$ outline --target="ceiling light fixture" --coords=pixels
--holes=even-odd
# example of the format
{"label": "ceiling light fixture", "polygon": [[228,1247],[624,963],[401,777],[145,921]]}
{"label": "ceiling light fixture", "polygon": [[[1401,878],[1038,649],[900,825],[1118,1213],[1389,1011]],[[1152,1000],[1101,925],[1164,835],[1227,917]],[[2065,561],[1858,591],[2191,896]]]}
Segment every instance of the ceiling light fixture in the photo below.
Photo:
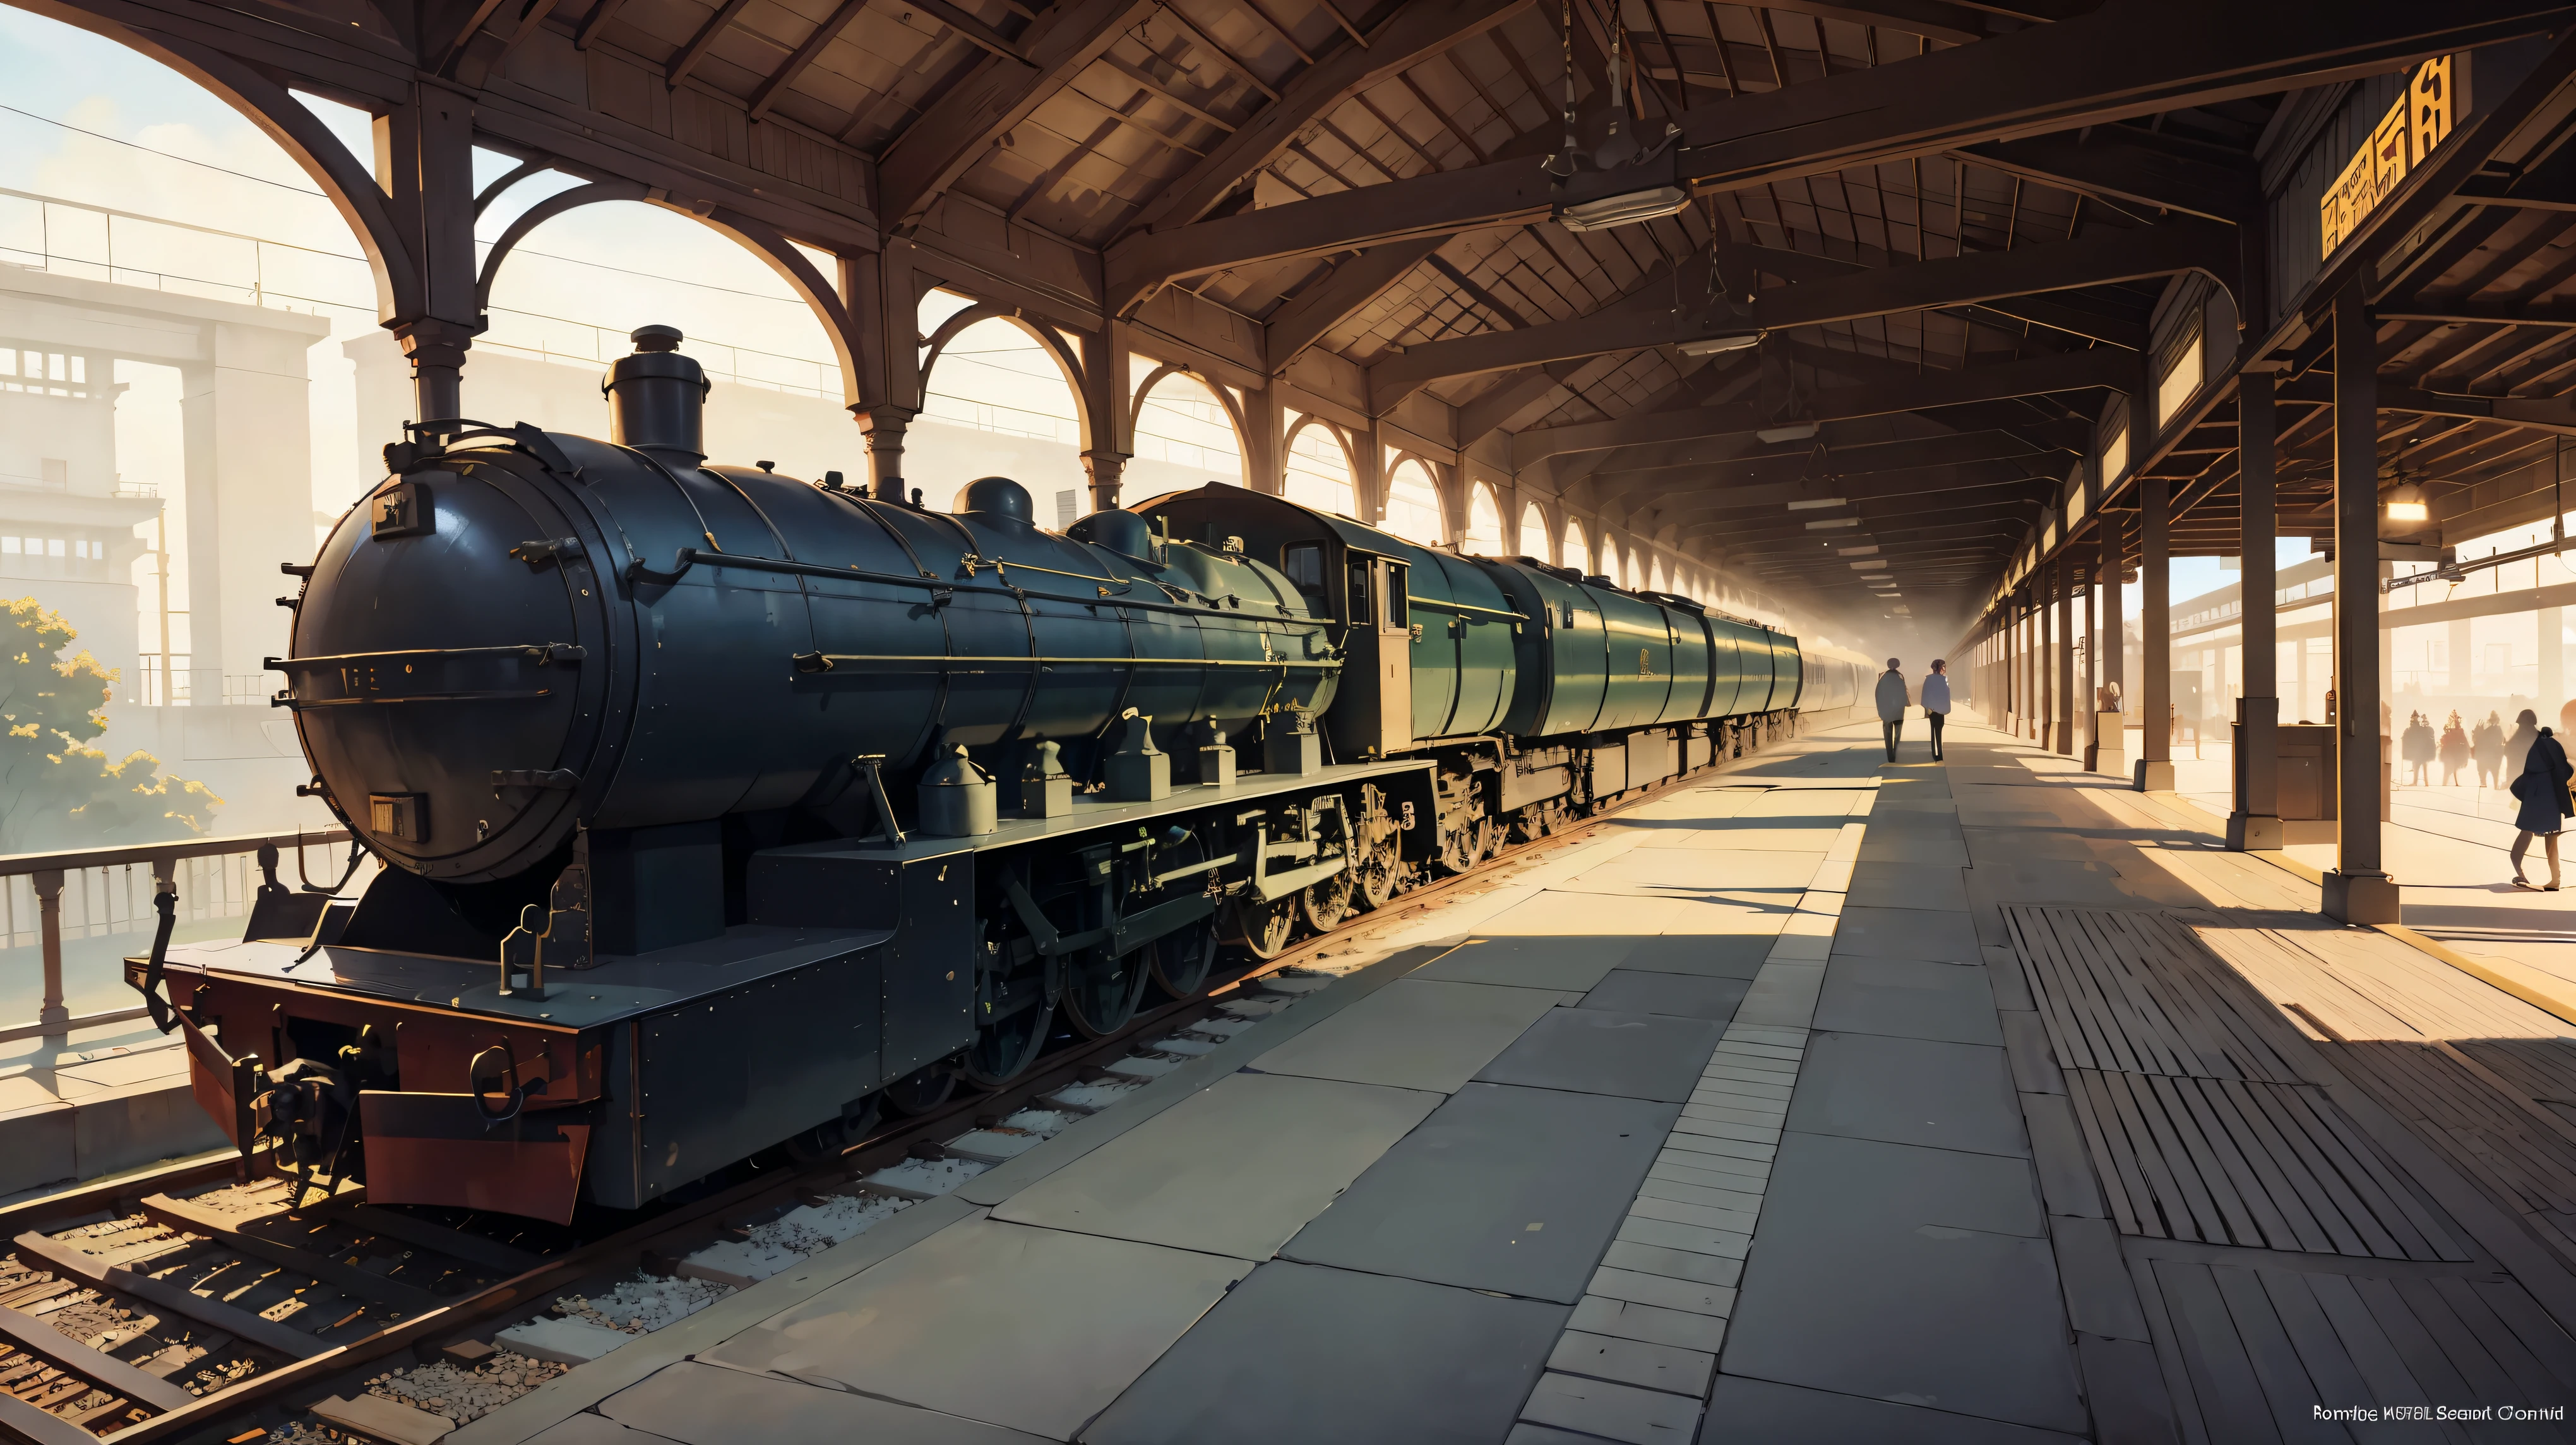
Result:
{"label": "ceiling light fixture", "polygon": [[1556,219],[1567,231],[1585,232],[1644,222],[1671,216],[1689,207],[1691,200],[1689,192],[1679,186],[1660,186],[1565,206],[1557,212]]}
{"label": "ceiling light fixture", "polygon": [[1762,443],[1773,444],[1811,439],[1818,435],[1819,425],[1811,421],[1785,426],[1757,430],[1756,436]]}
{"label": "ceiling light fixture", "polygon": [[1788,510],[1793,511],[1832,508],[1848,505],[1846,499],[1837,497],[1792,501],[1786,504]]}
{"label": "ceiling light fixture", "polygon": [[1819,530],[1836,528],[1855,527],[1859,524],[1860,519],[1855,516],[1814,521],[1805,524],[1807,530]]}
{"label": "ceiling light fixture", "polygon": [[1763,333],[1757,329],[1739,332],[1724,333],[1680,342],[1674,347],[1682,356],[1699,357],[1753,348],[1762,340]]}

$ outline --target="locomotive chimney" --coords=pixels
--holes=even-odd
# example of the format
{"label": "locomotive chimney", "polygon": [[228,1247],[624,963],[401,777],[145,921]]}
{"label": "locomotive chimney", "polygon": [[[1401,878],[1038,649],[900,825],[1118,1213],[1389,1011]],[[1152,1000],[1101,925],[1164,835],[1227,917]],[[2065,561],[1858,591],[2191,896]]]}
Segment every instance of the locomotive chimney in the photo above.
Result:
{"label": "locomotive chimney", "polygon": [[703,459],[703,406],[711,387],[698,363],[675,350],[683,338],[677,327],[649,324],[631,333],[636,353],[615,361],[601,388],[612,406],[611,439],[626,446],[683,453],[692,467]]}

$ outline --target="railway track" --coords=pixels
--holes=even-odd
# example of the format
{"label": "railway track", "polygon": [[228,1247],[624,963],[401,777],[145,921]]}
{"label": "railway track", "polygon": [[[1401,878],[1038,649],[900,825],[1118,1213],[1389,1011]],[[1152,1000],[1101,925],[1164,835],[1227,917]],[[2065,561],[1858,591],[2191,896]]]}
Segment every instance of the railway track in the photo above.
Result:
{"label": "railway track", "polygon": [[390,1440],[478,1417],[621,1340],[663,1326],[1007,1159],[1334,980],[1333,960],[1440,906],[1505,884],[1520,867],[1591,838],[1623,810],[1708,780],[1707,772],[1637,791],[1548,836],[1506,846],[1471,872],[1420,882],[1380,907],[1250,965],[1202,995],[1143,1011],[1113,1034],[1056,1048],[1006,1085],[891,1122],[831,1161],[767,1168],[587,1234],[505,1217],[369,1205],[357,1186],[289,1208],[287,1179],[236,1180],[235,1160],[201,1161],[0,1212],[11,1253],[0,1259],[0,1435],[56,1444],[327,1439],[285,1403],[292,1395],[341,1435]]}

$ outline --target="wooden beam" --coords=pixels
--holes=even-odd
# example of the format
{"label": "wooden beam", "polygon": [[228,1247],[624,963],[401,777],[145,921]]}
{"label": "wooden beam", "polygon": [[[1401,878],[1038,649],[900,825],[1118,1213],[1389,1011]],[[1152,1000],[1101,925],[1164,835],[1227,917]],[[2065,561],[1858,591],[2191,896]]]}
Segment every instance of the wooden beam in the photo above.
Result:
{"label": "wooden beam", "polygon": [[[2423,57],[2549,30],[2576,19],[2576,7],[2561,0],[2461,0],[2429,12],[2414,0],[2169,0],[2117,0],[2086,16],[1696,109],[1686,114],[1674,176],[1705,189],[1736,189],[1965,147],[2392,71]],[[1259,260],[1338,250],[1397,238],[1503,224],[1537,214],[1530,185],[1516,166],[1448,172],[1372,187],[1368,203],[1334,208],[1333,196],[1263,214],[1277,230],[1270,241],[1221,229],[1184,241],[1198,226],[1128,238],[1112,249],[1113,304],[1165,280]],[[1167,228],[1203,215],[1259,163],[1214,165],[1235,152],[1219,146],[1207,175],[1172,189],[1142,224]],[[1568,201],[1609,194],[1588,171],[1565,188]],[[1293,137],[1292,126],[1256,149],[1264,157]],[[1624,189],[1653,183],[1630,175]]]}
{"label": "wooden beam", "polygon": [[665,68],[666,87],[676,89],[702,59],[722,32],[747,5],[750,0],[725,0]]}
{"label": "wooden beam", "polygon": [[2414,0],[2160,0],[2150,4],[2114,0],[2084,15],[1945,50],[1697,109],[1683,119],[1684,171],[1695,180],[1724,190],[1825,173],[1991,140],[2047,133],[2393,71],[2430,56],[2564,27],[2576,9],[2550,0],[2457,0],[2430,12]]}
{"label": "wooden beam", "polygon": [[1900,31],[1956,44],[1985,39],[1992,31],[1988,17],[1972,7],[1935,0],[1761,0],[1765,9],[1843,21],[1853,24]]}
{"label": "wooden beam", "polygon": [[2250,160],[2234,164],[2196,149],[2185,149],[2134,126],[2114,124],[2084,130],[1972,145],[1953,153],[1967,161],[2047,185],[2230,222],[2250,220],[2261,203],[2257,169]]}
{"label": "wooden beam", "polygon": [[1282,374],[1297,356],[1340,323],[1363,308],[1444,245],[1448,237],[1437,236],[1377,245],[1335,266],[1329,274],[1278,306],[1266,321],[1265,345],[1268,369],[1272,375]]}
{"label": "wooden beam", "polygon": [[841,4],[817,26],[777,70],[764,81],[752,98],[747,110],[749,118],[758,119],[767,113],[781,93],[793,84],[819,57],[823,50],[847,28],[867,6],[870,0],[842,0]]}
{"label": "wooden beam", "polygon": [[991,53],[937,99],[895,139],[879,165],[879,217],[888,227],[915,225],[934,203],[1009,130],[1023,122],[1158,7],[1156,0],[1064,0],[1029,25],[1015,45],[1026,58]]}
{"label": "wooden beam", "polygon": [[[1370,367],[1371,407],[1380,414],[1431,381],[1573,357],[1675,344],[1750,330],[1765,332],[1894,313],[1990,302],[2045,292],[2200,269],[2232,284],[2236,251],[2233,229],[2194,218],[2149,227],[2100,232],[2081,241],[1883,267],[1762,292],[1745,321],[1670,309],[1670,277],[1647,280],[1621,301],[1585,317],[1520,330],[1456,338],[1417,347]],[[1685,275],[1682,292],[1693,291]]]}
{"label": "wooden beam", "polygon": [[[1806,401],[1804,421],[1827,422],[2097,387],[2121,389],[2135,373],[2135,359],[2110,350],[2096,350],[1952,371],[1921,373],[1902,379],[1820,389]],[[1777,424],[1759,404],[1746,403],[1523,431],[1512,439],[1512,459],[1516,470],[1554,454],[1754,432]]]}
{"label": "wooden beam", "polygon": [[1361,42],[1331,50],[1281,88],[1277,101],[1253,115],[1229,141],[1212,149],[1207,159],[1168,185],[1136,219],[1136,231],[1165,229],[1198,221],[1258,171],[1270,164],[1315,120],[1333,111],[1351,96],[1504,22],[1531,6],[1534,0],[1416,0],[1400,5]]}

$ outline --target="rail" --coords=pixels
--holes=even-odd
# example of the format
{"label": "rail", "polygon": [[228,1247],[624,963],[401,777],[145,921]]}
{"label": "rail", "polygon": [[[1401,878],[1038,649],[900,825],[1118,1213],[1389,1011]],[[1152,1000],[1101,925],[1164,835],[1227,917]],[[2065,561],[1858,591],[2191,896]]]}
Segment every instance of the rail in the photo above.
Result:
{"label": "rail", "polygon": [[[142,1005],[73,1015],[65,1003],[64,946],[67,931],[85,939],[148,931],[154,918],[153,895],[166,882],[180,897],[183,922],[243,916],[252,901],[255,871],[248,860],[264,845],[297,852],[302,873],[301,850],[347,843],[350,835],[340,828],[206,837],[111,847],[0,855],[0,947],[15,949],[30,941],[42,954],[42,994],[36,1020],[0,1027],[0,1044],[32,1038],[62,1039],[75,1030],[133,1021],[149,1016]],[[338,875],[326,865],[317,875],[325,880]]]}

